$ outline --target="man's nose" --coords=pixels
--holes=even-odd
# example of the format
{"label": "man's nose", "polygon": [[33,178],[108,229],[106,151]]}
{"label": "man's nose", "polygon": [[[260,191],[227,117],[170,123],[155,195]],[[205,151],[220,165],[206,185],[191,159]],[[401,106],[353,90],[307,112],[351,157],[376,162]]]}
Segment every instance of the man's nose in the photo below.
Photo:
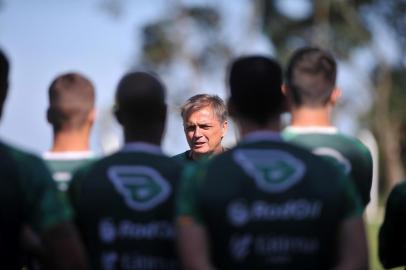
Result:
{"label": "man's nose", "polygon": [[201,137],[202,136],[201,133],[201,129],[197,127],[195,130],[194,135],[194,137]]}

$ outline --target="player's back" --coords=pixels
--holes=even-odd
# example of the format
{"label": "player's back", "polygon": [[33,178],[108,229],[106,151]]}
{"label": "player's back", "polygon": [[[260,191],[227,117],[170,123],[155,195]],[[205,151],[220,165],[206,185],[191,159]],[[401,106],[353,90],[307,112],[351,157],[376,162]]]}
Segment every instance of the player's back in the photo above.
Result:
{"label": "player's back", "polygon": [[370,152],[366,146],[357,139],[340,133],[334,128],[323,128],[315,129],[311,127],[306,128],[306,127],[297,128],[293,127],[287,127],[284,132],[284,138],[288,141],[305,147],[310,150],[315,154],[319,155],[332,162],[344,172],[352,177],[356,187],[360,194],[363,206],[365,207],[370,201],[370,193],[372,182],[372,169],[373,171],[372,158]]}
{"label": "player's back", "polygon": [[223,269],[328,269],[334,266],[338,231],[340,223],[350,215],[360,215],[359,203],[349,180],[329,163],[301,148],[280,141],[270,140],[254,140],[241,143],[235,148],[217,157],[198,170],[202,170],[202,174],[196,174],[199,187],[197,194],[204,226],[208,229],[209,239],[212,257],[216,267]]}
{"label": "player's back", "polygon": [[69,191],[77,216],[77,223],[92,261],[93,269],[178,269],[178,263],[175,245],[175,231],[173,223],[174,213],[174,195],[182,167],[179,162],[173,160],[154,149],[150,150],[142,148],[125,149],[112,155],[102,159],[79,171],[75,176]]}

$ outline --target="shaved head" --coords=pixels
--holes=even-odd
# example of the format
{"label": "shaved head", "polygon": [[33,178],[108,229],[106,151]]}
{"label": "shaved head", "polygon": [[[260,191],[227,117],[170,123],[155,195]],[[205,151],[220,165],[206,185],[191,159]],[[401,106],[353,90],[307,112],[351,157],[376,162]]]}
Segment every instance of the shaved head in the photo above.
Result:
{"label": "shaved head", "polygon": [[280,64],[275,60],[264,56],[255,55],[251,56],[244,56],[236,59],[230,64],[228,78],[230,94],[229,103],[235,110],[229,114],[237,114],[260,124],[266,124],[269,119],[280,115],[284,109],[284,98],[281,90],[282,80],[282,70]]}
{"label": "shaved head", "polygon": [[138,125],[145,127],[157,124],[162,124],[165,120],[166,115],[165,94],[165,87],[157,77],[149,73],[143,72],[133,72],[125,75],[119,82],[116,93],[116,115],[119,122],[126,128],[143,128]]}
{"label": "shaved head", "polygon": [[93,85],[89,79],[78,73],[66,73],[56,77],[49,87],[49,99],[48,120],[53,127],[55,131],[81,129],[85,124],[89,114],[94,109],[95,93]]}

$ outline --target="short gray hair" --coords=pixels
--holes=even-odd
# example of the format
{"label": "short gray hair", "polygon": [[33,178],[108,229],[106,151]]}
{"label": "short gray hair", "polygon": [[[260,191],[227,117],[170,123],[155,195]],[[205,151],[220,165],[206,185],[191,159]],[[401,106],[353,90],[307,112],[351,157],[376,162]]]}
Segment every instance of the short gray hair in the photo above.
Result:
{"label": "short gray hair", "polygon": [[218,120],[222,123],[227,121],[228,115],[227,108],[224,102],[220,97],[216,95],[203,94],[199,94],[189,98],[181,108],[181,115],[183,120],[191,114],[205,107],[210,106],[214,111]]}

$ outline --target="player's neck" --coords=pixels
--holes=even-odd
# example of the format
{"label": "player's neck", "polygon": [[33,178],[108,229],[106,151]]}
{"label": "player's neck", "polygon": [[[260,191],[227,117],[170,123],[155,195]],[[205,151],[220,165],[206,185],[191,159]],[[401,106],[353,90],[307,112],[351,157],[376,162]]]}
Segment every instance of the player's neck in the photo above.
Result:
{"label": "player's neck", "polygon": [[329,107],[313,108],[300,107],[295,109],[291,110],[291,114],[292,118],[291,123],[292,126],[324,126],[322,127],[328,126],[332,126],[331,119],[331,110]]}
{"label": "player's neck", "polygon": [[162,136],[160,133],[158,134],[155,132],[150,133],[148,132],[131,132],[124,130],[124,139],[125,143],[139,142],[143,142],[152,144],[157,145],[161,145]]}
{"label": "player's neck", "polygon": [[57,132],[54,136],[53,146],[50,151],[53,152],[58,152],[79,151],[90,151],[89,142],[89,132],[83,130],[83,131],[77,130],[79,131],[69,131]]}
{"label": "player's neck", "polygon": [[279,117],[274,119],[270,119],[267,123],[259,125],[258,123],[251,121],[247,119],[235,119],[238,124],[241,137],[245,137],[248,134],[253,132],[264,131],[280,132],[281,130],[281,123]]}

